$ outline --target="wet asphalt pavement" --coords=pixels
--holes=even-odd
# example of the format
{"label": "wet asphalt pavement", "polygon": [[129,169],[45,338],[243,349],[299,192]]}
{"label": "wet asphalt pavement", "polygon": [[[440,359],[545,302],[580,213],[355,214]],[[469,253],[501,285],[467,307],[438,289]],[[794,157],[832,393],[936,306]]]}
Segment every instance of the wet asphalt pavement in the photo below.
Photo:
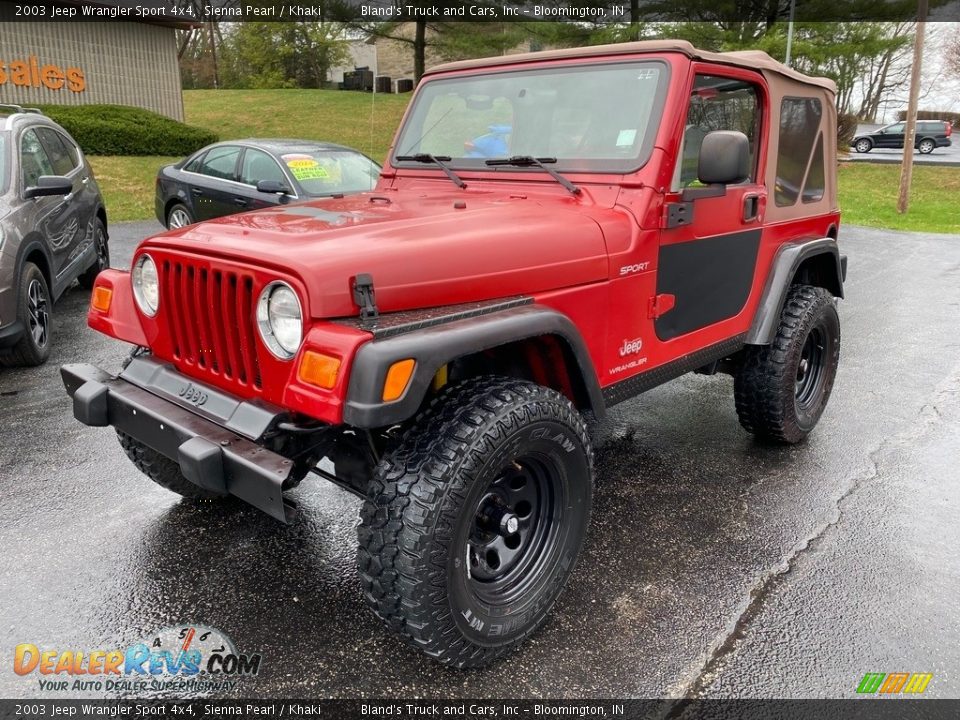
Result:
{"label": "wet asphalt pavement", "polygon": [[[126,459],[111,430],[87,428],[74,421],[56,369],[63,362],[85,361],[116,369],[128,349],[85,328],[86,294],[75,287],[57,304],[54,355],[44,368],[0,371],[0,548],[0,697],[64,697],[40,692],[36,674],[20,678],[11,671],[13,647],[22,641],[59,649],[121,648],[164,626],[192,622],[220,628],[243,652],[263,654],[261,674],[242,683],[233,695],[275,697],[850,697],[864,672],[933,672],[927,696],[960,697],[960,280],[960,238],[846,227],[840,241],[849,258],[840,371],[828,410],[809,442],[796,448],[759,446],[736,422],[730,377],[688,376],[615,408],[611,424],[618,437],[598,454],[598,483],[590,539],[571,582],[544,629],[510,658],[484,671],[459,672],[438,667],[389,636],[363,605],[353,565],[358,500],[323,481],[307,481],[293,493],[301,509],[296,523],[285,527],[252,508],[195,509],[146,480]],[[128,264],[134,242],[158,226],[141,222],[112,229],[114,265]]]}

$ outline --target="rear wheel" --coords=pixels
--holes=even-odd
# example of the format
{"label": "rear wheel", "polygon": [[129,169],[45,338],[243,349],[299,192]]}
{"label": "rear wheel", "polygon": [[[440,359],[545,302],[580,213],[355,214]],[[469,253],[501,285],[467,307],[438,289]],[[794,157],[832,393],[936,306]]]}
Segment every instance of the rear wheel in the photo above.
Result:
{"label": "rear wheel", "polygon": [[102,271],[110,267],[110,261],[108,239],[106,229],[101,221],[98,217],[95,222],[94,233],[94,242],[96,250],[96,260],[87,271],[78,277],[78,281],[82,288],[89,290],[93,288],[96,278]]}
{"label": "rear wheel", "polygon": [[160,486],[189,499],[198,500],[207,500],[220,499],[228,496],[202,488],[186,479],[183,475],[178,464],[165,456],[122,432],[117,430],[118,439],[127,456],[140,471]]}
{"label": "rear wheel", "polygon": [[861,138],[856,141],[854,145],[855,150],[859,153],[867,153],[872,149],[873,145],[869,139],[865,138]]}
{"label": "rear wheel", "polygon": [[445,389],[377,467],[360,517],[358,563],[364,594],[375,613],[411,645],[442,663],[462,668],[486,665],[510,651],[543,624],[570,574],[584,540],[589,519],[593,481],[592,452],[585,422],[567,399],[555,391],[528,382],[487,376]]}
{"label": "rear wheel", "polygon": [[188,208],[183,203],[175,203],[169,210],[167,216],[167,229],[176,229],[188,226],[195,222]]}
{"label": "rear wheel", "polygon": [[46,280],[42,272],[34,263],[26,262],[22,268],[18,284],[19,292],[17,310],[17,318],[24,328],[23,334],[15,346],[0,355],[0,365],[11,366],[35,366],[43,364],[49,357],[51,346],[51,339],[53,304]]}
{"label": "rear wheel", "polygon": [[792,444],[802,441],[816,425],[829,399],[839,362],[840,336],[839,318],[832,295],[826,289],[805,285],[796,285],[791,288],[784,305],[776,337],[769,346],[751,346],[746,350],[742,367],[735,377],[735,397],[738,416],[743,427],[761,438]]}
{"label": "rear wheel", "polygon": [[918,145],[918,149],[921,154],[930,154],[935,149],[936,145],[935,141],[929,138],[924,138]]}

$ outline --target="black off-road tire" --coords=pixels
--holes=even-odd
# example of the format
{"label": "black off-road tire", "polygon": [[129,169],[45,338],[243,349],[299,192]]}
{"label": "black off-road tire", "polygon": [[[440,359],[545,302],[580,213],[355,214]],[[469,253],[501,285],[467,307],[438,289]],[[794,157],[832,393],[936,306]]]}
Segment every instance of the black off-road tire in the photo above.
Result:
{"label": "black off-road tire", "polygon": [[141,472],[162,487],[191,500],[215,500],[222,499],[229,496],[202,488],[192,483],[183,476],[177,463],[126,434],[118,430],[117,434],[120,443],[128,457]]}
{"label": "black off-road tire", "polygon": [[786,298],[775,340],[768,346],[750,346],[745,352],[742,367],[735,377],[735,402],[740,423],[746,430],[765,440],[793,444],[804,440],[819,420],[830,396],[838,367],[840,346],[840,326],[834,297],[826,289],[805,285],[794,285]]}
{"label": "black off-road tire", "polygon": [[[358,563],[363,593],[374,612],[409,644],[441,663],[459,668],[485,666],[509,652],[542,625],[573,569],[589,523],[593,483],[593,455],[585,421],[570,402],[558,392],[529,382],[501,377],[481,377],[445,388],[378,464],[360,515]],[[516,536],[486,534],[488,502],[536,489],[535,511],[515,503],[516,518],[528,512]],[[491,566],[488,549],[482,561],[475,550],[493,536],[491,543],[507,543],[515,536],[518,548],[504,551],[503,565]],[[529,475],[531,485],[513,486],[540,462],[555,471],[544,486],[541,475]],[[533,542],[548,512],[552,514],[541,545]],[[499,569],[503,571],[503,581],[492,577]]]}
{"label": "black off-road tire", "polygon": [[96,260],[83,274],[78,277],[78,282],[83,289],[90,290],[93,288],[96,278],[100,272],[110,267],[109,246],[107,232],[102,221],[98,217],[95,221],[94,232],[94,242],[96,249]]}
{"label": "black off-road tire", "polygon": [[[18,284],[17,319],[22,323],[24,330],[23,334],[14,346],[0,353],[0,366],[37,366],[45,363],[50,354],[53,319],[53,301],[45,278],[41,270],[32,262],[26,262],[22,267]],[[36,326],[42,326],[42,332],[35,332]]]}

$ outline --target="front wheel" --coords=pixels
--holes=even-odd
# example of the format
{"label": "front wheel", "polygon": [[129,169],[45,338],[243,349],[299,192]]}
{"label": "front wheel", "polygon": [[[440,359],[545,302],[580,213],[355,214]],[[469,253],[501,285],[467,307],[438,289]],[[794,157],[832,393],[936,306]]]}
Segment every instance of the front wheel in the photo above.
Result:
{"label": "front wheel", "polygon": [[132,463],[145,475],[160,486],[185,498],[196,501],[221,499],[228,496],[199,487],[184,477],[177,463],[118,429],[117,434],[121,446]]}
{"label": "front wheel", "polygon": [[791,444],[800,442],[813,430],[824,410],[832,390],[839,362],[840,340],[840,324],[833,296],[826,289],[804,285],[796,285],[791,288],[784,305],[776,336],[770,346],[749,346],[745,352],[743,364],[735,378],[735,397],[737,413],[742,426],[760,438]]}
{"label": "front wheel", "polygon": [[872,143],[869,139],[863,138],[856,141],[854,145],[855,150],[859,153],[866,153],[870,151],[873,147]]}
{"label": "front wheel", "polygon": [[360,518],[358,564],[365,597],[377,615],[414,647],[442,663],[460,668],[484,666],[512,650],[544,622],[574,567],[589,524],[593,482],[593,456],[585,422],[569,400],[553,390],[524,381],[487,376],[446,388],[377,466]]}
{"label": "front wheel", "polygon": [[932,153],[936,146],[936,144],[934,140],[928,138],[920,141],[918,145],[918,149],[921,154],[928,154]]}
{"label": "front wheel", "polygon": [[35,366],[43,364],[48,359],[51,349],[51,340],[53,305],[47,281],[39,267],[31,262],[24,262],[17,285],[18,290],[17,303],[17,318],[23,326],[23,333],[16,345],[0,356],[0,366]]}

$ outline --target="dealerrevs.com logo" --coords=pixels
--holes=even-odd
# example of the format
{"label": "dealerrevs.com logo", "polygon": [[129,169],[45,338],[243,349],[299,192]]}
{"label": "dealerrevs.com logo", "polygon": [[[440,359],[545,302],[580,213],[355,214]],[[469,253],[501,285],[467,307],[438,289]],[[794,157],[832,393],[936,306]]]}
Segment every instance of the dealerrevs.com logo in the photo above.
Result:
{"label": "dealerrevs.com logo", "polygon": [[866,673],[860,682],[856,690],[857,694],[879,694],[883,695],[908,694],[923,694],[933,677],[932,673],[915,673],[897,672],[895,673]]}
{"label": "dealerrevs.com logo", "polygon": [[125,648],[107,649],[42,649],[33,643],[22,643],[16,646],[14,654],[14,672],[21,676],[37,675],[40,690],[66,692],[88,691],[126,694],[133,693],[172,692],[201,693],[233,690],[240,678],[256,676],[261,670],[261,654],[240,654],[229,637],[217,629],[199,625],[181,625],[164,628]]}

